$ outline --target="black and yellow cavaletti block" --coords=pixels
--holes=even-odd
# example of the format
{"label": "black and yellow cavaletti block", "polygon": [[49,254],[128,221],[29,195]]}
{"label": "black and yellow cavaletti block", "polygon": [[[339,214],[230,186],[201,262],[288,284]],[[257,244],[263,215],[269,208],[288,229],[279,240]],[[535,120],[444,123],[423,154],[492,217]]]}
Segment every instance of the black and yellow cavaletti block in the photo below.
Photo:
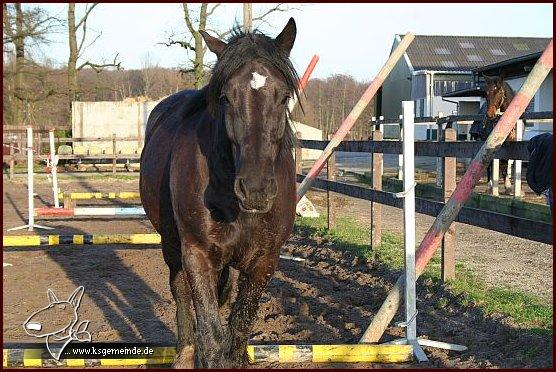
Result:
{"label": "black and yellow cavaletti block", "polygon": [[[288,363],[310,362],[315,363],[352,363],[356,362],[379,363],[395,363],[410,362],[413,357],[413,350],[411,345],[375,345],[356,344],[352,345],[249,345],[247,349],[250,363],[261,363],[265,362]],[[62,359],[58,361],[54,360],[49,353],[42,349],[3,349],[3,367],[34,367],[57,366],[69,367],[118,366],[138,366],[171,364],[175,356],[175,347],[154,347],[154,354],[147,357],[112,359],[108,358],[90,359]]]}

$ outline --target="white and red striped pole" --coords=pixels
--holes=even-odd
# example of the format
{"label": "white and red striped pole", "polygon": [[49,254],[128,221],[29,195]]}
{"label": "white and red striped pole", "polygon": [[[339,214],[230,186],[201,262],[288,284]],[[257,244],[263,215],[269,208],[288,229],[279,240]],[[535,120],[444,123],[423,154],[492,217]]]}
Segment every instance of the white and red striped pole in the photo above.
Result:
{"label": "white and red striped pole", "polygon": [[[306,87],[309,79],[315,67],[318,62],[320,57],[315,54],[312,58],[301,79],[299,85],[299,93],[302,93]],[[298,97],[295,95],[289,100],[288,109],[291,113],[297,103]]]}
{"label": "white and red striped pole", "polygon": [[[465,174],[428,231],[418,249],[416,256],[416,271],[417,277],[421,274],[439,246],[445,233],[457,216],[463,205],[469,198],[473,189],[483,175],[488,165],[493,160],[495,151],[502,145],[529,103],[552,68],[553,64],[553,41],[551,40],[521,88],[508,107],[487,139],[470,164]],[[364,343],[377,343],[394,316],[399,306],[405,279],[404,275],[400,276],[360,341]]]}
{"label": "white and red striped pole", "polygon": [[345,137],[365,108],[377,92],[381,85],[410,45],[414,38],[414,34],[407,33],[390,56],[385,64],[381,69],[378,74],[373,80],[360,99],[343,122],[328,144],[319,158],[313,165],[306,177],[297,190],[297,201],[299,201],[308,190],[314,180],[318,175],[335,149]]}

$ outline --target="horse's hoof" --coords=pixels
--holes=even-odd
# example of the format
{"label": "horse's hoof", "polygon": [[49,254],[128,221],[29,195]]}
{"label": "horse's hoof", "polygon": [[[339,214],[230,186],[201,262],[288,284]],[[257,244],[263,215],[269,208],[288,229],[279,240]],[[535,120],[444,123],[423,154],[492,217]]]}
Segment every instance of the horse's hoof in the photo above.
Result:
{"label": "horse's hoof", "polygon": [[191,344],[187,346],[183,347],[179,353],[176,357],[173,364],[172,363],[172,368],[181,369],[191,369],[195,368],[194,361],[194,348]]}

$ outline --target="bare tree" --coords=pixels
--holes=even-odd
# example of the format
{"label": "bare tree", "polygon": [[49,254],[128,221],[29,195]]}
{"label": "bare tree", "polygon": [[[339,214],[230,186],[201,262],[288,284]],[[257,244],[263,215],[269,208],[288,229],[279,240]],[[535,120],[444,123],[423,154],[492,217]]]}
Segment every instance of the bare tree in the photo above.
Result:
{"label": "bare tree", "polygon": [[[17,125],[22,123],[23,112],[22,114],[23,101],[28,99],[34,101],[46,98],[49,94],[45,95],[41,92],[34,94],[25,88],[25,70],[27,63],[32,62],[27,55],[29,51],[27,47],[30,44],[35,46],[40,44],[49,42],[48,36],[59,24],[59,20],[54,17],[49,16],[47,12],[43,9],[38,7],[23,9],[21,3],[13,3],[11,4],[3,3],[3,34],[4,52],[9,55],[15,53],[15,60],[13,66],[13,88],[11,92],[12,97],[10,101],[11,121]],[[10,49],[10,44],[14,49]]]}
{"label": "bare tree", "polygon": [[[95,43],[101,35],[101,33],[97,34],[93,40],[85,46],[85,42],[87,38],[87,22],[91,12],[99,3],[94,3],[91,5],[86,5],[84,13],[80,20],[76,20],[75,9],[75,3],[68,3],[68,16],[67,20],[69,43],[69,54],[67,70],[68,80],[68,99],[70,111],[68,122],[71,120],[71,104],[76,98],[76,94],[78,90],[77,77],[77,72],[88,66],[97,72],[101,72],[106,68],[112,67],[117,69],[121,69],[121,62],[118,61],[118,55],[115,56],[112,62],[106,63],[107,62],[95,63],[87,60],[78,65],[78,61],[82,56],[85,49]],[[77,38],[78,32],[81,32],[81,37],[78,45]]]}
{"label": "bare tree", "polygon": [[[193,73],[195,82],[195,88],[200,89],[204,84],[206,75],[205,68],[209,67],[205,62],[206,45],[204,47],[201,31],[208,31],[220,39],[224,39],[233,31],[230,29],[223,31],[209,28],[208,25],[209,20],[221,3],[217,3],[211,6],[207,3],[202,3],[197,12],[189,7],[187,3],[182,3],[182,7],[184,15],[184,19],[187,30],[185,37],[181,40],[177,39],[178,35],[174,34],[169,36],[167,42],[162,44],[168,46],[179,45],[188,52],[193,52],[193,57],[189,59],[190,64],[186,68],[182,69],[182,74]],[[272,13],[279,12],[288,11],[289,7],[279,4],[260,15],[252,18],[253,23],[258,21],[265,22],[265,18]]]}

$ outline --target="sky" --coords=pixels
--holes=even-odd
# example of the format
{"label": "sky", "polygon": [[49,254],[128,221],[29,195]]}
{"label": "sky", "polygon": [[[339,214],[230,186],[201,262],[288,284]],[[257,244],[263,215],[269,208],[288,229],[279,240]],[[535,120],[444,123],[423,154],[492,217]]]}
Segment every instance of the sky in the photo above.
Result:
{"label": "sky", "polygon": [[[553,37],[553,4],[454,4],[347,4],[289,3],[290,11],[273,13],[267,18],[268,24],[255,23],[262,31],[274,37],[281,31],[290,16],[295,18],[297,26],[297,38],[290,57],[301,75],[313,54],[318,54],[321,58],[312,76],[320,78],[337,73],[349,74],[362,81],[370,81],[388,58],[395,34],[410,32],[419,35],[519,36],[534,37]],[[125,69],[140,68],[146,59],[163,67],[185,67],[188,60],[185,50],[177,46],[168,47],[158,43],[166,42],[170,33],[183,35],[186,29],[181,4],[154,4],[145,3],[133,4],[101,3],[91,13],[88,23],[89,34],[87,40],[91,41],[101,33],[96,42],[87,48],[83,57],[95,62],[112,60],[117,53]],[[215,11],[209,23],[211,27],[221,30],[228,30],[235,21],[242,21],[242,4],[224,4]],[[61,32],[54,35],[50,45],[41,48],[41,55],[63,65],[68,57],[67,34]],[[29,4],[43,6],[53,15],[63,18],[67,16],[67,4]],[[253,3],[253,17],[263,13],[275,4]],[[78,16],[83,12],[86,4],[76,4]],[[209,51],[209,61],[215,59]],[[197,10],[199,5],[193,4],[192,9]]]}

